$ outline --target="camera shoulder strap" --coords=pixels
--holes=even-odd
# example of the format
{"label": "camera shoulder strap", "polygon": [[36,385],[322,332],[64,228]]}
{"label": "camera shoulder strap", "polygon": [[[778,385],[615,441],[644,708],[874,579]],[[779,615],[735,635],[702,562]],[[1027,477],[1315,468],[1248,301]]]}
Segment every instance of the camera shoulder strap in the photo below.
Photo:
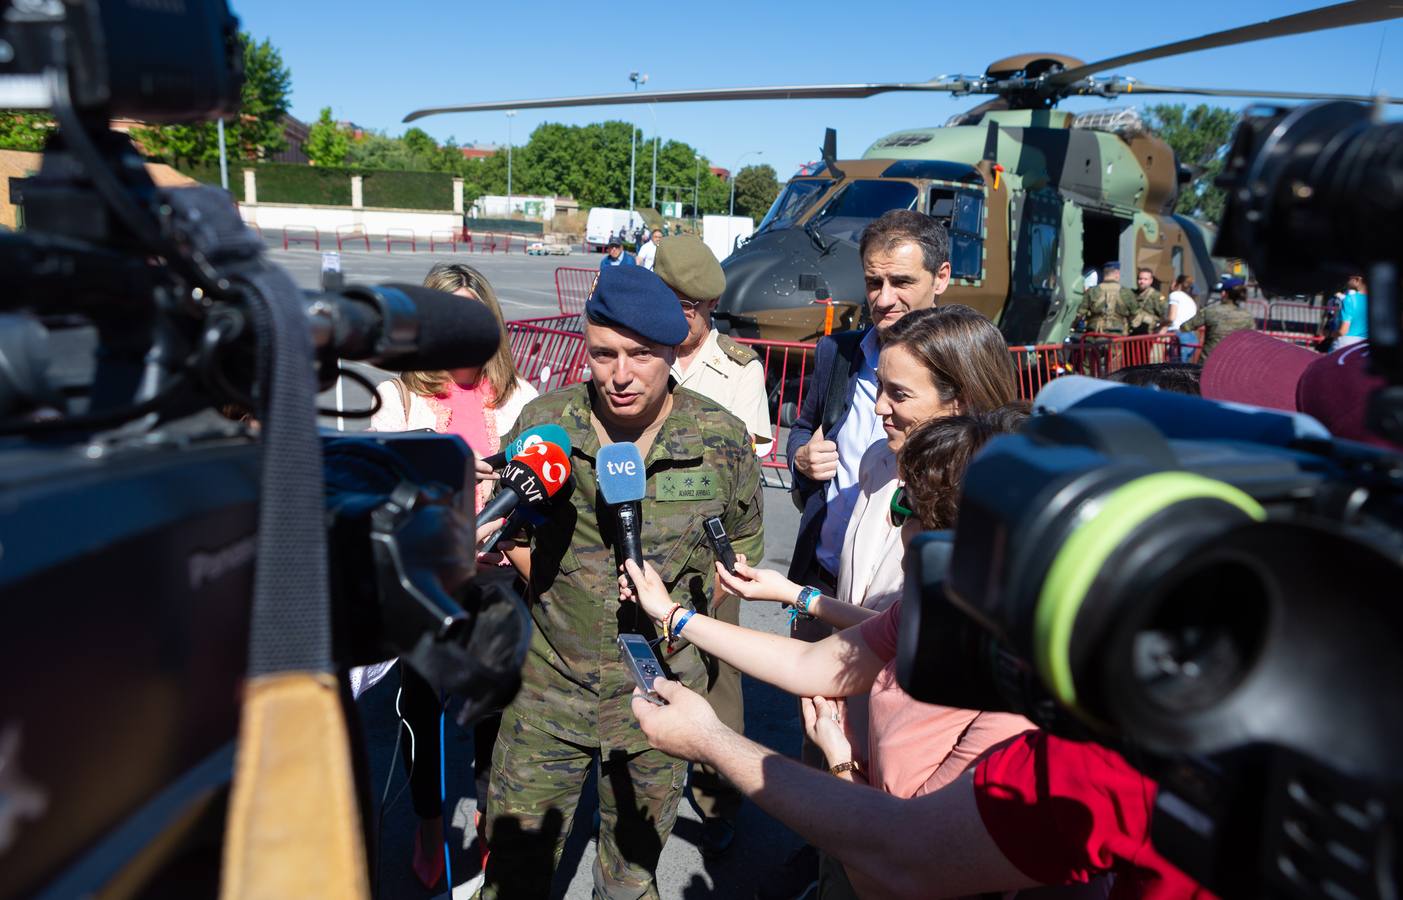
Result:
{"label": "camera shoulder strap", "polygon": [[221,898],[225,900],[272,897],[368,899],[369,889],[362,821],[341,690],[333,660],[321,449],[316,427],[312,342],[296,286],[284,272],[255,262],[235,277],[249,299],[259,354],[258,405],[263,453],[257,562],[248,669],[224,847]]}

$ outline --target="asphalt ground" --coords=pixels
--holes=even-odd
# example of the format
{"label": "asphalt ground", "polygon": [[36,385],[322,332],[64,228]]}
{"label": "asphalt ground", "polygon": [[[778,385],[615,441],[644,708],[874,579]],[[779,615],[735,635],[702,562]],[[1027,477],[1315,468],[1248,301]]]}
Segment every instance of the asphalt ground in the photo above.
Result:
{"label": "asphalt ground", "polygon": [[[676,826],[663,851],[656,881],[663,900],[752,897],[757,884],[801,842],[792,832],[746,802],[739,817],[736,840],[728,852],[713,860],[701,854],[701,821],[685,795]],[[394,758],[398,721],[393,708],[399,676],[394,672],[361,697],[359,705],[374,808],[371,832],[377,836],[377,889],[382,899],[447,897],[441,881],[438,890],[425,890],[410,871],[415,820],[400,760]],[[340,256],[346,283],[419,282],[435,262],[467,262],[482,271],[497,290],[507,319],[552,315],[557,309],[553,272],[559,266],[598,267],[598,254],[542,257],[513,254],[384,252],[383,245],[371,251],[346,249]],[[477,852],[472,817],[476,808],[472,737],[449,718],[444,731],[447,807],[445,821],[455,885],[453,900],[467,900],[471,895],[463,874],[474,871]],[[747,736],[782,752],[797,756],[801,729],[796,699],[763,683],[745,677],[743,684]],[[553,897],[586,900],[591,896],[594,843],[590,835],[593,785],[588,787],[555,879]],[[787,570],[798,525],[798,515],[786,491],[774,486],[765,491],[766,566]],[[311,290],[320,287],[321,252],[297,247],[284,251],[279,240],[268,240],[270,259],[286,268],[300,287]],[[780,635],[787,632],[787,616],[773,603],[742,604],[741,624]],[[348,383],[341,398],[344,408],[355,408],[368,400],[362,388]],[[387,376],[385,372],[359,367],[374,382]],[[359,430],[359,420],[343,418],[345,430]],[[323,406],[335,404],[335,391],[322,395]],[[336,419],[328,416],[322,423],[335,428]],[[437,740],[437,734],[415,738]]]}

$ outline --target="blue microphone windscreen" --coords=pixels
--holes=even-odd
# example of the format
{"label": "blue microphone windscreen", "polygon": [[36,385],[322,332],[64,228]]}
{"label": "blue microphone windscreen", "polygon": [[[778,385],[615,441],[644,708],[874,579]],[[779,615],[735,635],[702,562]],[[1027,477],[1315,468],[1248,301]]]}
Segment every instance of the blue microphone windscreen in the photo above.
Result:
{"label": "blue microphone windscreen", "polygon": [[556,424],[548,423],[528,428],[504,449],[505,458],[509,460],[516,457],[528,446],[543,441],[555,444],[561,448],[567,456],[571,453],[572,447],[568,434],[563,427]]}
{"label": "blue microphone windscreen", "polygon": [[631,442],[621,442],[602,447],[597,456],[596,465],[598,484],[606,503],[614,505],[643,499],[646,493],[646,477],[643,458],[637,446]]}

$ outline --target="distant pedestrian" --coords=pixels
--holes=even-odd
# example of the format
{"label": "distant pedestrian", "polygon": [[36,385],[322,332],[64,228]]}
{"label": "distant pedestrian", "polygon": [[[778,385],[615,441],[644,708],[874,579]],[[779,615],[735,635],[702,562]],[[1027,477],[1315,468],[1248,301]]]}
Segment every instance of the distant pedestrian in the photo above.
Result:
{"label": "distant pedestrian", "polygon": [[1256,329],[1256,321],[1251,312],[1245,308],[1246,288],[1244,280],[1234,276],[1225,276],[1220,283],[1222,300],[1219,304],[1205,307],[1180,326],[1182,332],[1188,332],[1203,327],[1205,331],[1201,361],[1206,361],[1213,350],[1226,336],[1238,331]]}
{"label": "distant pedestrian", "polygon": [[1338,348],[1368,340],[1367,286],[1362,275],[1351,275],[1347,281],[1347,289],[1340,306],[1338,336],[1335,346]]}
{"label": "distant pedestrian", "polygon": [[663,236],[661,229],[654,229],[639,249],[637,255],[637,264],[651,271],[654,269],[654,264],[659,242]]}
{"label": "distant pedestrian", "polygon": [[1175,278],[1168,299],[1169,332],[1178,334],[1181,351],[1181,362],[1190,362],[1199,344],[1197,332],[1180,332],[1180,326],[1198,313],[1198,305],[1194,295],[1194,279],[1188,275],[1180,275]]}
{"label": "distant pedestrian", "polygon": [[606,248],[606,255],[600,264],[601,272],[610,267],[636,265],[634,256],[624,250],[621,239],[616,236],[610,238]]}

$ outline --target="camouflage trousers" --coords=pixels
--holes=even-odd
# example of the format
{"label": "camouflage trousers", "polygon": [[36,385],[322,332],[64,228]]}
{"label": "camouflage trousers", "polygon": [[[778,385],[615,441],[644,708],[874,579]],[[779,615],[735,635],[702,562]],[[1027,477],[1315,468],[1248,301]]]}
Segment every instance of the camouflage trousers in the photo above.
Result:
{"label": "camouflage trousers", "polygon": [[[703,655],[707,676],[705,696],[720,721],[739,734],[744,734],[744,711],[741,674],[739,670],[715,657]],[[693,801],[701,815],[707,818],[720,818],[735,824],[743,799],[740,792],[714,768],[703,764],[695,764],[691,769],[689,785]],[[737,597],[723,595],[719,603],[715,603],[709,613],[713,619],[739,626],[740,601]]]}
{"label": "camouflage trousers", "polygon": [[600,826],[594,870],[594,897],[610,900],[638,900],[658,897],[654,876],[662,849],[674,825],[686,769],[685,762],[651,749],[630,755],[616,749],[601,759],[600,748],[571,744],[530,725],[507,711],[494,748],[489,792],[487,837],[490,852],[482,898],[549,898],[552,881],[588,774],[597,764]]}

